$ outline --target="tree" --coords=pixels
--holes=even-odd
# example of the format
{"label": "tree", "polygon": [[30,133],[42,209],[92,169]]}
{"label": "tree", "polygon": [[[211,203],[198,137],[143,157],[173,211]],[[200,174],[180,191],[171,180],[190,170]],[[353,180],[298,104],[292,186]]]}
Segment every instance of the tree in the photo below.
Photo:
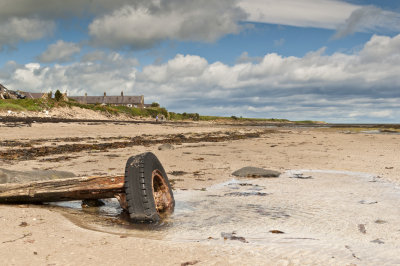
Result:
{"label": "tree", "polygon": [[62,98],[62,93],[58,90],[57,90],[54,95],[54,97],[56,101],[60,101]]}
{"label": "tree", "polygon": [[151,105],[151,107],[160,107],[160,104],[156,102],[153,102]]}

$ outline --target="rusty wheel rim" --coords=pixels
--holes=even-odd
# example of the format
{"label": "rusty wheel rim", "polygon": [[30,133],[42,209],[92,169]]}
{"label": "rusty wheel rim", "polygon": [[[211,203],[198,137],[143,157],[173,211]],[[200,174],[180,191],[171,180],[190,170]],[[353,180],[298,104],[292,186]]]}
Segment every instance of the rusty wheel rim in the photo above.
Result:
{"label": "rusty wheel rim", "polygon": [[173,207],[173,201],[169,187],[165,181],[165,179],[162,174],[159,170],[154,170],[152,173],[152,187],[154,200],[156,209],[158,213],[164,213],[170,211],[172,211]]}

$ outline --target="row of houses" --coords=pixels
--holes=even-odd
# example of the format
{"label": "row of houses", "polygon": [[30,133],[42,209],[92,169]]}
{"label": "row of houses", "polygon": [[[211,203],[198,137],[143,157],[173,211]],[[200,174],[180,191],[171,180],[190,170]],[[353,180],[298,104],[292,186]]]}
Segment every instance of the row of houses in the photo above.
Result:
{"label": "row of houses", "polygon": [[[84,96],[67,96],[66,92],[63,95],[64,100],[71,99],[83,104],[93,104],[112,105],[145,108],[151,106],[150,104],[144,104],[144,95],[136,96],[125,96],[121,90],[121,96],[107,96],[105,91],[103,96],[88,96],[86,92]],[[25,99],[34,99],[47,98],[49,93],[37,93],[21,91],[15,91],[9,90],[0,84],[0,99],[14,98]]]}
{"label": "row of houses", "polygon": [[89,96],[85,92],[85,96],[68,96],[69,99],[71,99],[75,100],[80,103],[87,104],[93,104],[116,105],[121,105],[131,107],[139,107],[141,108],[149,106],[145,104],[144,103],[144,97],[143,95],[139,96],[124,96],[123,92],[122,91],[120,96],[107,96],[105,91],[103,96]]}

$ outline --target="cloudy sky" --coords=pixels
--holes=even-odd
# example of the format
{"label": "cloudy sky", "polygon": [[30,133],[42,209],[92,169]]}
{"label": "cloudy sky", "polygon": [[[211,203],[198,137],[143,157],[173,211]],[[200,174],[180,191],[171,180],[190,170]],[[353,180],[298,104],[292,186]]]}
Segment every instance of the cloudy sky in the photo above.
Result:
{"label": "cloudy sky", "polygon": [[0,0],[0,83],[11,89],[44,92],[59,89],[71,95],[102,95],[105,90],[108,95],[119,95],[122,90],[127,95],[144,95],[147,103],[156,101],[172,112],[197,112],[204,115],[212,115],[319,120],[330,122],[400,122],[400,2],[396,0],[213,0],[52,0]]}

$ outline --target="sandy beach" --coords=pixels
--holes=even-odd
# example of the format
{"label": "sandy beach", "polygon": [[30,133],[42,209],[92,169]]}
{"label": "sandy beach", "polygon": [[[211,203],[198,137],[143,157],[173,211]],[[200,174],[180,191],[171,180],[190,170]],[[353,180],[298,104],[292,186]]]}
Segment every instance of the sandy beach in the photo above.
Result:
{"label": "sandy beach", "polygon": [[[0,254],[3,265],[275,265],[400,265],[400,156],[400,133],[380,133],[370,129],[332,128],[270,127],[220,124],[208,122],[176,123],[120,123],[36,123],[13,126],[0,125],[0,179],[9,183],[5,171],[64,171],[76,176],[107,175],[123,174],[126,161],[130,156],[150,151],[156,155],[164,166],[173,187],[176,204],[175,212],[158,226],[132,226],[120,216],[121,210],[115,200],[106,200],[106,207],[82,210],[79,203],[44,205],[0,205]],[[242,178],[233,176],[232,172],[247,165],[282,172],[278,178]],[[158,150],[159,146],[166,142],[171,143],[175,149]]]}

